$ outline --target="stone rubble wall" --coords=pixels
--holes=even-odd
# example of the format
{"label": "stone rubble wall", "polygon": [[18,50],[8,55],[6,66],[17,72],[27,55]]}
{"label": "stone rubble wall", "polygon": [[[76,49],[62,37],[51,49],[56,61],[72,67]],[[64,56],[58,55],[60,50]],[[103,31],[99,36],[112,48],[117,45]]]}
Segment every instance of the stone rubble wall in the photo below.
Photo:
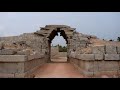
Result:
{"label": "stone rubble wall", "polygon": [[48,43],[45,37],[39,36],[37,34],[31,33],[26,33],[19,36],[4,37],[0,37],[0,78],[30,78],[28,77],[32,78],[34,77],[34,73],[37,69],[38,68],[44,64],[47,63],[48,49]]}
{"label": "stone rubble wall", "polygon": [[45,55],[45,52],[48,52],[48,45],[47,41],[45,37],[39,36],[33,33],[26,33],[24,34],[23,34],[19,36],[4,37],[0,37],[0,55],[31,55],[37,53],[44,53]]}
{"label": "stone rubble wall", "polygon": [[0,55],[0,78],[33,78],[36,76],[34,75],[36,70],[41,66],[47,62],[47,57],[46,59],[44,55],[39,55],[35,54],[37,55],[29,55],[31,56],[23,55]]}
{"label": "stone rubble wall", "polygon": [[48,59],[50,59],[49,54],[50,56],[49,50],[48,39],[50,38],[47,38],[53,29],[60,28],[62,28],[67,36],[67,49],[67,57],[72,64],[84,75],[88,77],[99,77],[102,75],[107,75],[111,77],[120,77],[120,42],[111,42],[103,40],[101,40],[95,36],[93,35],[88,35],[76,32],[76,31],[68,26],[58,25],[49,25],[34,33],[25,33],[18,36],[4,37],[0,37],[0,77],[29,77],[34,76],[33,73],[36,69],[38,67],[46,63]]}
{"label": "stone rubble wall", "polygon": [[85,35],[85,37],[81,34],[78,35],[74,35],[73,37],[74,41],[73,49],[70,54],[70,62],[75,65],[76,68],[84,75],[88,77],[100,77],[102,75],[108,75],[110,77],[120,77],[120,45],[114,45],[108,44],[96,45],[93,43],[91,43],[91,39],[90,38],[98,39],[96,38],[98,37],[90,37],[89,39],[87,35],[87,39]]}

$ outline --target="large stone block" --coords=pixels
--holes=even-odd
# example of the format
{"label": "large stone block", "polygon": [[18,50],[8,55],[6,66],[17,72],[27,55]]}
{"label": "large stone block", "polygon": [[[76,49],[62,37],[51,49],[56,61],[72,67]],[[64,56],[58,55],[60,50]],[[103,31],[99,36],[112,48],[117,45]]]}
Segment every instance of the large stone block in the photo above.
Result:
{"label": "large stone block", "polygon": [[41,54],[36,54],[34,55],[30,55],[28,56],[28,60],[39,59],[39,58],[43,58],[43,55]]}
{"label": "large stone block", "polygon": [[114,60],[112,61],[116,60],[120,60],[119,54],[105,54],[105,59],[103,60]]}
{"label": "large stone block", "polygon": [[83,69],[86,71],[94,72],[98,71],[98,62],[96,61],[83,61],[82,64],[84,64],[80,66],[82,66],[82,70]]}
{"label": "large stone block", "polygon": [[86,48],[81,49],[81,54],[92,54],[92,48],[88,47]]}
{"label": "large stone block", "polygon": [[106,45],[106,54],[117,54],[117,50],[116,49],[117,47],[113,45]]}
{"label": "large stone block", "polygon": [[33,59],[35,60],[31,60],[24,63],[24,68],[25,72],[30,70],[36,67],[40,66],[45,63],[44,61],[46,60],[43,59]]}
{"label": "large stone block", "polygon": [[104,54],[105,52],[105,46],[104,45],[101,45],[97,46],[92,46],[92,50],[93,54]]}
{"label": "large stone block", "polygon": [[99,71],[117,71],[119,68],[118,62],[116,61],[99,61]]}
{"label": "large stone block", "polygon": [[81,70],[81,73],[85,76],[83,77],[88,77],[86,78],[90,77],[94,77],[94,72],[87,71],[83,70]]}
{"label": "large stone block", "polygon": [[83,60],[95,60],[94,54],[80,54],[78,57],[78,59]]}
{"label": "large stone block", "polygon": [[104,54],[95,54],[95,60],[103,60],[104,58],[104,56],[103,58]]}
{"label": "large stone block", "polygon": [[2,73],[0,73],[0,78],[14,78],[14,74]]}
{"label": "large stone block", "polygon": [[0,62],[22,62],[27,61],[27,56],[25,55],[0,55]]}
{"label": "large stone block", "polygon": [[0,55],[12,55],[16,54],[16,51],[11,49],[3,49],[1,50],[0,51]]}
{"label": "large stone block", "polygon": [[24,62],[20,63],[19,62],[16,68],[17,68],[17,73],[24,73],[25,69],[24,71]]}
{"label": "large stone block", "polygon": [[17,65],[19,64],[16,63],[0,63],[0,73],[5,73],[12,74],[18,71],[17,69]]}
{"label": "large stone block", "polygon": [[17,54],[15,55],[30,55],[30,50],[26,50],[22,51],[17,51]]}

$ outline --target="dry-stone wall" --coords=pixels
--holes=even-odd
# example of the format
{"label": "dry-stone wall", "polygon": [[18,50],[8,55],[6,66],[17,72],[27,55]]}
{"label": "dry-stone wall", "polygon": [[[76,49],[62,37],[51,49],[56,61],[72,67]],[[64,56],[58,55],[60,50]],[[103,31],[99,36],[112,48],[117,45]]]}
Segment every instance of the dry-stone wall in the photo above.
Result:
{"label": "dry-stone wall", "polygon": [[47,41],[46,38],[45,38],[41,36],[35,35],[37,34],[30,33],[26,33],[24,34],[23,34],[19,36],[5,37],[1,37],[0,40],[0,55],[25,55],[23,54],[31,55],[35,53],[46,53],[44,52],[48,50],[47,47],[48,47],[46,41]]}
{"label": "dry-stone wall", "polygon": [[46,38],[42,36],[38,36],[37,34],[31,33],[26,33],[19,36],[4,37],[0,37],[0,77],[11,78],[19,78],[30,77],[34,77],[34,71],[39,67],[47,62],[47,56],[46,52],[48,52],[48,47]]}
{"label": "dry-stone wall", "polygon": [[50,58],[50,44],[55,35],[57,35],[57,32],[61,32],[62,37],[63,36],[67,43],[67,55],[68,61],[74,65],[79,71],[81,73],[87,77],[99,77],[102,75],[107,75],[110,77],[120,77],[120,42],[114,41],[109,41],[101,40],[95,36],[91,35],[87,35],[80,33],[76,32],[75,29],[65,25],[45,25],[47,26],[40,28],[42,29],[38,31],[33,33],[26,33],[19,36],[4,37],[0,37],[0,77],[32,77],[34,76],[34,72],[38,67],[47,62],[49,62]]}
{"label": "dry-stone wall", "polygon": [[71,56],[70,61],[70,62],[74,64],[82,74],[88,77],[99,77],[103,75],[106,75],[110,77],[119,77],[120,71],[120,43],[118,42],[116,42],[112,43],[108,41],[104,41],[100,40],[96,37],[94,36],[84,35],[80,33],[75,33],[73,37],[74,41],[74,47],[72,51],[71,50],[70,58]]}

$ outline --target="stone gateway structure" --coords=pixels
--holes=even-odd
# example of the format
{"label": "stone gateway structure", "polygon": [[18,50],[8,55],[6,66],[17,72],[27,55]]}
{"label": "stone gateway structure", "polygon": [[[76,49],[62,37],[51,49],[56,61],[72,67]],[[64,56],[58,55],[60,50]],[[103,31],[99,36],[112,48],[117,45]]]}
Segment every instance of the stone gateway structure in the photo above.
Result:
{"label": "stone gateway structure", "polygon": [[59,34],[57,33],[60,32],[60,35],[65,39],[67,46],[67,62],[68,62],[74,65],[79,71],[81,73],[85,76],[90,77],[99,77],[102,75],[107,75],[111,77],[119,77],[120,75],[120,42],[113,41],[109,41],[101,40],[95,36],[83,34],[76,31],[76,28],[71,28],[70,26],[62,25],[46,25],[45,27],[41,27],[41,29],[35,32],[31,33],[25,33],[21,35],[17,36],[5,37],[0,37],[0,77],[3,78],[29,78],[33,78],[34,77],[34,73],[36,69],[46,63],[50,63],[51,61],[51,43],[55,36]]}

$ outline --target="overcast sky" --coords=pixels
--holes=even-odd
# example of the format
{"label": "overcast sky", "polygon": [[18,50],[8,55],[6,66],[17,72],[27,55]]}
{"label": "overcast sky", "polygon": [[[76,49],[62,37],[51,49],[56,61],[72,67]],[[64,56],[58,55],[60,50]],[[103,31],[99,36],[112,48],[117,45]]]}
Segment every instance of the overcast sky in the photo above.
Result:
{"label": "overcast sky", "polygon": [[[116,40],[120,35],[120,12],[0,12],[0,36],[5,36],[18,35],[24,33],[30,32],[34,32],[37,30],[39,30],[39,27],[43,27],[46,25],[53,24],[57,24],[68,25],[74,28],[76,28],[77,31],[81,33],[95,35],[99,38],[103,39],[112,39]],[[58,38],[57,35],[53,41],[53,45],[60,44],[65,45],[65,40],[63,40],[63,38],[59,36]]]}

